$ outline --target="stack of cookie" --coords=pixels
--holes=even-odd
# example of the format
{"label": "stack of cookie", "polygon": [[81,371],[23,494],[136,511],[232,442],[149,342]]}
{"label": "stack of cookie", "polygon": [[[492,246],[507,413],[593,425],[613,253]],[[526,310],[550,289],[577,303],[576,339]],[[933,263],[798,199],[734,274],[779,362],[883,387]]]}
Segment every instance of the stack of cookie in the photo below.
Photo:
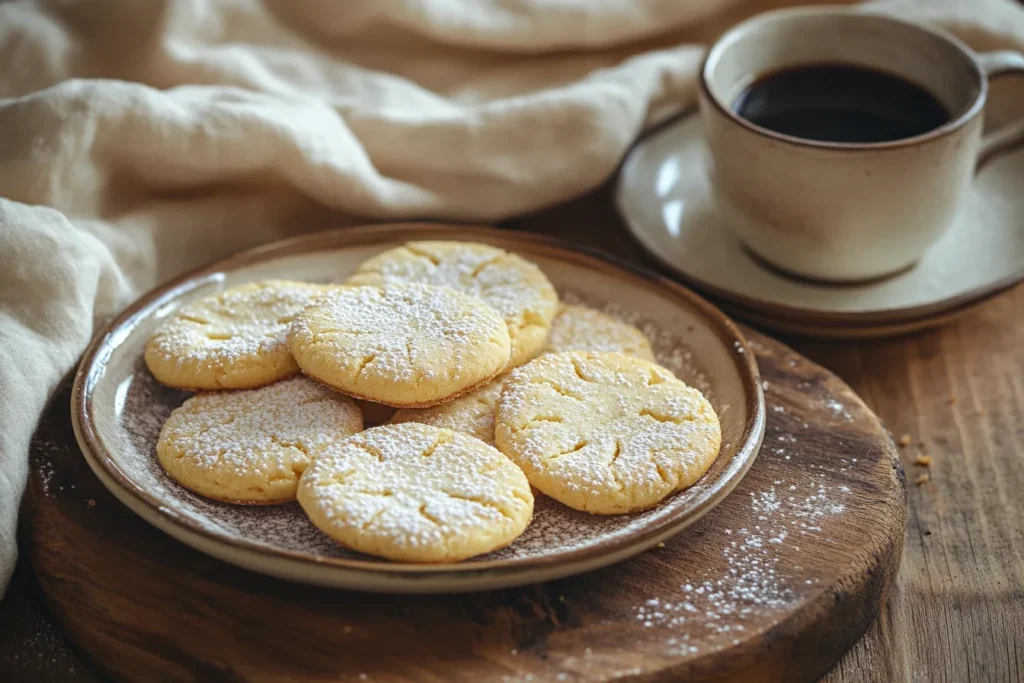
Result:
{"label": "stack of cookie", "polygon": [[[513,543],[531,521],[535,489],[573,508],[601,515],[643,511],[699,479],[717,456],[721,440],[719,421],[706,398],[655,363],[648,341],[639,330],[592,309],[560,305],[554,288],[540,268],[517,255],[483,244],[434,241],[410,243],[366,260],[342,286],[276,280],[240,286],[180,308],[148,340],[145,359],[153,375],[164,384],[200,392],[171,414],[156,445],[160,462],[171,477],[199,495],[234,504],[273,504],[297,499],[314,525],[348,548],[399,561],[451,563]],[[387,422],[364,431],[364,423]]]}

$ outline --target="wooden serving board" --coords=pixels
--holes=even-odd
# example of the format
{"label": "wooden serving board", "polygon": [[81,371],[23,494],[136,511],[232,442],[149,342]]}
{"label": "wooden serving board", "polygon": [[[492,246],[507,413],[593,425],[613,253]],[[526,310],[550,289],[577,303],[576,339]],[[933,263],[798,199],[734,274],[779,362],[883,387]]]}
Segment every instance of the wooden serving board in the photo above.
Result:
{"label": "wooden serving board", "polygon": [[854,643],[879,612],[899,567],[906,519],[906,483],[892,439],[882,424],[840,379],[778,343],[746,329],[756,351],[765,385],[769,419],[763,450],[741,485],[711,513],[668,543],[621,564],[570,579],[518,589],[451,596],[399,596],[345,592],[291,584],[240,570],[196,552],[143,522],[108,494],[86,465],[72,436],[66,390],[44,417],[33,446],[33,472],[23,514],[25,539],[41,586],[58,621],[101,670],[122,681],[540,681],[647,680],[812,681],[823,673]]}

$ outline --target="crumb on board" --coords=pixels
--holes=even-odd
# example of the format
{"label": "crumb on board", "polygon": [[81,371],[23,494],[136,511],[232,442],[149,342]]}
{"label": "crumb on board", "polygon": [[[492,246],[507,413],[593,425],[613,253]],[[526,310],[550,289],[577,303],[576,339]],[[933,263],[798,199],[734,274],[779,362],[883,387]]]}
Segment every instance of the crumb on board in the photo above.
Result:
{"label": "crumb on board", "polygon": [[665,547],[665,543],[664,542],[660,542],[657,544],[657,548],[663,548]]}
{"label": "crumb on board", "polygon": [[929,475],[925,473],[921,473],[917,478],[915,482],[917,486],[921,486],[928,482],[930,479]]}
{"label": "crumb on board", "polygon": [[932,462],[932,456],[919,455],[915,458],[914,463],[915,465],[923,467],[930,467]]}
{"label": "crumb on board", "polygon": [[905,433],[899,438],[898,445],[901,447],[906,447],[910,445],[912,441],[911,436]]}

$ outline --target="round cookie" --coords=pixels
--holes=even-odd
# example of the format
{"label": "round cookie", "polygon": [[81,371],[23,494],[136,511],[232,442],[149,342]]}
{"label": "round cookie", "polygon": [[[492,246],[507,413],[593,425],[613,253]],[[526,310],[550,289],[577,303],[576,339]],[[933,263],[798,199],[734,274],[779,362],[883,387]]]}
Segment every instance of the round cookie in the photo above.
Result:
{"label": "round cookie", "polygon": [[548,354],[575,350],[594,351],[615,351],[653,362],[655,359],[648,339],[639,329],[616,319],[597,310],[581,306],[562,305],[554,320],[544,350]]}
{"label": "round cookie", "polygon": [[573,508],[597,514],[627,513],[651,507],[673,492],[692,486],[709,468],[717,456],[722,441],[719,421],[708,400],[660,366],[616,352],[575,352],[544,355],[510,374],[497,404],[495,437],[498,448],[523,469],[533,487]]}
{"label": "round cookie", "polygon": [[492,379],[508,365],[510,343],[507,328],[499,314],[479,299],[450,289],[415,283],[376,286],[349,286],[336,288],[305,309],[296,318],[289,337],[290,350],[304,373],[351,396],[396,407],[426,407],[460,395]]}
{"label": "round cookie", "polygon": [[539,353],[547,337],[551,322],[557,311],[558,299],[556,291],[540,268],[517,255],[489,245],[454,241],[416,241],[384,252],[362,263],[347,283],[353,285],[376,285],[398,282],[418,282],[448,287],[478,297],[495,309],[506,321],[512,344],[512,354],[509,367],[521,365]]}
{"label": "round cookie", "polygon": [[502,375],[483,386],[455,399],[433,407],[418,409],[399,409],[390,419],[389,424],[413,422],[445,428],[472,436],[490,445],[494,446],[495,418],[496,405],[507,375]]}
{"label": "round cookie", "polygon": [[454,562],[507,546],[524,531],[532,518],[533,496],[523,472],[492,446],[455,431],[414,423],[380,426],[360,433],[321,452],[302,477],[296,497],[314,525],[341,544],[353,550],[398,561],[431,563]]}
{"label": "round cookie", "polygon": [[270,280],[231,288],[213,296],[203,298],[183,306],[159,327],[146,343],[145,362],[154,376],[165,385],[191,390],[241,389],[259,387],[295,374],[299,370],[287,346],[287,331],[294,316],[331,286],[277,280]]}
{"label": "round cookie", "polygon": [[323,447],[346,438],[362,429],[361,415],[352,400],[306,378],[296,377],[258,389],[198,394],[173,411],[161,430],[157,445],[157,455],[166,472],[181,485],[203,496],[230,503],[273,504],[294,500],[299,478],[315,454]]}

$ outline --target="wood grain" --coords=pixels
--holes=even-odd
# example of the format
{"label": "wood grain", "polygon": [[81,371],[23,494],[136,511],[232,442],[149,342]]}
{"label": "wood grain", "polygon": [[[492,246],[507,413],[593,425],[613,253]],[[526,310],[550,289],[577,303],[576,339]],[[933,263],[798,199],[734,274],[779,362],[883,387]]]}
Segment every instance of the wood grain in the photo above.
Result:
{"label": "wood grain", "polygon": [[877,614],[895,576],[902,550],[905,513],[905,484],[892,440],[879,422],[837,377],[765,337],[750,332],[771,407],[765,448],[735,492],[697,524],[659,548],[613,567],[568,579],[519,589],[453,596],[406,596],[361,594],[299,586],[242,571],[191,550],[138,519],[108,494],[81,458],[71,432],[65,391],[47,412],[33,449],[33,471],[25,508],[25,535],[34,569],[57,620],[100,668],[122,681],[242,680],[246,681],[331,680],[415,681],[588,680],[804,681],[817,679],[860,635]]}

